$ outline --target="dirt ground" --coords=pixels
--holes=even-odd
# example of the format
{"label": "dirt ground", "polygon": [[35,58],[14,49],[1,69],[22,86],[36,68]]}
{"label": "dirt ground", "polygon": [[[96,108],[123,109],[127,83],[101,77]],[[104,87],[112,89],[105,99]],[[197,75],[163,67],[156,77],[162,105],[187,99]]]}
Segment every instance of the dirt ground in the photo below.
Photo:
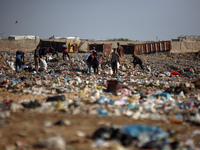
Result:
{"label": "dirt ground", "polygon": [[[164,121],[142,120],[135,120],[131,118],[126,116],[108,117],[99,117],[96,115],[88,115],[84,114],[80,115],[73,115],[69,113],[60,112],[42,113],[38,112],[33,109],[25,109],[15,112],[11,112],[9,117],[0,119],[0,149],[13,150],[22,150],[20,149],[34,150],[49,149],[47,148],[42,148],[37,146],[37,143],[41,141],[50,137],[59,135],[64,139],[66,146],[66,150],[99,150],[97,149],[117,150],[121,148],[133,150],[137,148],[131,147],[123,147],[118,143],[109,143],[106,147],[100,148],[96,147],[95,141],[91,137],[96,130],[101,127],[107,127],[116,126],[121,127],[125,125],[137,124],[154,125],[161,127],[164,130],[176,131],[178,134],[177,139],[183,142],[189,139],[194,139],[194,143],[198,143],[200,138],[200,134],[194,136],[193,131],[200,129],[199,126],[191,126],[190,124],[182,123],[173,123]],[[34,100],[36,99],[41,100],[47,98],[48,95],[40,95],[34,96],[30,94],[28,95],[17,95],[12,93],[2,92],[0,99],[4,99],[8,94],[10,99],[27,100],[25,99]],[[60,120],[67,120],[71,123],[69,125],[52,125]],[[67,94],[72,99],[76,97],[76,93]],[[52,124],[51,126],[47,126],[44,124],[49,122]],[[83,136],[78,136],[79,132],[83,133]],[[113,96],[114,99],[118,96]]]}
{"label": "dirt ground", "polygon": [[[6,124],[0,124],[1,127],[0,132],[1,132],[0,149],[13,148],[14,150],[16,146],[17,149],[31,149],[36,150],[43,149],[36,146],[37,142],[43,139],[45,139],[54,135],[61,135],[64,139],[66,141],[66,145],[67,149],[78,150],[103,149],[116,149],[116,145],[111,145],[106,148],[97,148],[93,146],[95,142],[90,138],[96,129],[103,126],[110,125],[108,126],[114,125],[121,126],[129,124],[141,124],[156,125],[161,127],[165,130],[174,130],[178,132],[180,140],[186,140],[191,138],[196,139],[196,142],[200,137],[198,136],[194,136],[190,133],[194,130],[200,129],[198,127],[179,124],[174,124],[168,123],[161,121],[139,120],[134,120],[128,117],[123,116],[117,117],[100,117],[89,115],[73,115],[65,113],[41,113],[35,112],[28,110],[23,111],[14,113],[11,113],[11,117],[4,119]],[[54,125],[50,127],[45,127],[44,123],[48,121],[54,123],[60,120],[64,120],[68,120],[72,123],[67,126],[58,126]],[[78,131],[85,133],[85,137],[80,137],[76,135]],[[21,142],[21,146],[17,146],[16,142]],[[135,149],[132,147],[126,147],[129,149]]]}

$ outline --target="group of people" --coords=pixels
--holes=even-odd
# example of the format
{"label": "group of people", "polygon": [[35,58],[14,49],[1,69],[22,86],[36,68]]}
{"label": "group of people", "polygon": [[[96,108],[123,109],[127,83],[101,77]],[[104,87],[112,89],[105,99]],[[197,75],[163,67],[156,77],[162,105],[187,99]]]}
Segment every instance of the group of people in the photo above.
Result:
{"label": "group of people", "polygon": [[34,52],[34,56],[35,66],[36,73],[38,73],[39,66],[39,62],[42,60],[40,59],[46,57],[46,62],[47,60],[47,55],[48,53],[52,53],[52,57],[53,55],[54,57],[55,53],[58,58],[58,53],[57,52],[52,46],[48,47],[42,47],[39,45],[38,45]]}
{"label": "group of people", "polygon": [[[41,62],[41,58],[46,58],[46,62],[47,60],[47,54],[52,53],[52,56],[56,55],[58,58],[58,53],[52,46],[48,47],[42,47],[39,45],[38,45],[35,50],[34,53],[34,57],[35,67],[36,73],[38,73],[39,67],[39,63]],[[22,67],[22,64],[24,64],[24,56],[25,52],[20,50],[19,49],[16,53],[16,57],[15,68],[17,73]],[[69,56],[68,57],[69,60],[70,58],[70,57],[68,53],[68,49],[66,45],[62,45],[63,59],[63,60],[65,59],[65,55]]]}
{"label": "group of people", "polygon": [[[119,41],[117,44],[117,48],[114,48],[112,54],[111,61],[111,65],[113,73],[114,74],[116,75],[118,72],[118,68],[121,62],[121,58],[122,58],[125,52],[123,47],[119,44]],[[96,53],[95,48],[93,48],[93,51],[92,49],[91,54],[86,55],[84,59],[88,67],[86,71],[87,72],[91,73],[91,67],[93,67],[94,71],[94,73],[98,73],[98,67],[100,62],[97,56],[97,51]],[[144,70],[142,63],[141,57],[140,59],[138,56],[133,55],[133,62],[132,62],[134,66],[134,69],[136,65],[139,64],[142,69]]]}
{"label": "group of people", "polygon": [[[43,59],[45,56],[47,61],[47,54],[51,52],[53,57],[56,54],[58,58],[58,54],[56,50],[52,47],[42,47],[39,45],[38,45],[34,52],[34,56],[35,66],[36,73],[38,73],[39,65],[40,62],[42,57]],[[125,52],[123,47],[118,42],[117,44],[117,48],[114,48],[112,53],[111,62],[111,63],[113,74],[117,74],[118,72],[118,67],[121,62],[121,58],[122,58]],[[85,63],[86,62],[88,69],[85,71],[91,73],[91,68],[93,68],[95,74],[96,74],[100,71],[98,70],[100,62],[100,61],[97,55],[97,53],[94,47],[90,54],[86,55],[84,59]],[[20,69],[22,65],[23,62],[24,64],[24,56],[25,52],[20,50],[19,49],[16,53],[16,71],[17,73],[19,68]],[[144,70],[143,66],[142,61],[137,55],[136,57],[133,53],[133,63],[132,61],[134,68],[138,63],[143,70]],[[62,45],[63,59],[64,61],[67,54],[68,59],[70,59],[70,57],[68,53],[68,48],[66,45]]]}
{"label": "group of people", "polygon": [[[113,74],[117,74],[118,70],[118,62],[120,65],[121,61],[120,60],[123,56],[125,52],[123,47],[119,44],[119,41],[117,44],[118,47],[116,48],[118,49],[114,48],[112,54],[111,63]],[[136,57],[133,53],[132,58],[133,56],[133,60],[132,62],[135,69],[136,64],[137,65],[138,63],[143,70],[144,70],[141,58],[140,59],[137,55]]]}
{"label": "group of people", "polygon": [[95,47],[92,48],[94,49],[90,51],[90,54],[85,55],[84,60],[86,63],[88,67],[86,71],[87,74],[87,72],[91,73],[91,68],[93,68],[95,74],[99,73],[98,72],[98,68],[100,63],[98,56],[97,58],[97,53],[95,49]]}

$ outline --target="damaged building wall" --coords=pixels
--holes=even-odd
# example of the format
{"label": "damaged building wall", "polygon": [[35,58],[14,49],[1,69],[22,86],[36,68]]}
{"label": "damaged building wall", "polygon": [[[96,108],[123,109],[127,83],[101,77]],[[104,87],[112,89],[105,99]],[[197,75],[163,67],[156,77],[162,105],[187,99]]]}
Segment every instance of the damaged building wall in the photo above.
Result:
{"label": "damaged building wall", "polygon": [[15,40],[2,40],[4,39],[0,40],[0,49],[3,50],[16,50],[20,49],[29,50],[34,50],[39,43],[40,41],[40,39],[31,39]]}
{"label": "damaged building wall", "polygon": [[200,49],[200,41],[175,41],[171,43],[172,47],[172,50],[171,48],[172,52],[177,52],[181,51],[179,52],[190,51],[199,51]]}
{"label": "damaged building wall", "polygon": [[173,41],[172,44],[172,52],[183,52],[192,51],[196,52],[194,51],[199,51],[200,49],[200,36],[192,35],[190,36],[179,36],[176,41]]}

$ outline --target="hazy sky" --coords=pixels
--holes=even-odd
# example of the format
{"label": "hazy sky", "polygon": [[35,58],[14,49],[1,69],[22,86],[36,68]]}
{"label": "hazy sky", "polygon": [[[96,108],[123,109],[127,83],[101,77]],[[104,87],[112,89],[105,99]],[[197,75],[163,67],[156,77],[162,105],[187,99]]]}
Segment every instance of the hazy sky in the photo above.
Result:
{"label": "hazy sky", "polygon": [[[60,37],[67,37],[76,36],[82,39],[86,39],[105,40],[109,38],[127,38],[133,40],[147,41],[148,40],[156,40],[156,36],[160,40],[170,40],[181,35],[200,35],[200,0],[0,0],[0,38],[6,38],[10,35],[36,35],[43,39],[49,38],[53,35]],[[18,23],[14,23],[17,21],[18,19]]]}

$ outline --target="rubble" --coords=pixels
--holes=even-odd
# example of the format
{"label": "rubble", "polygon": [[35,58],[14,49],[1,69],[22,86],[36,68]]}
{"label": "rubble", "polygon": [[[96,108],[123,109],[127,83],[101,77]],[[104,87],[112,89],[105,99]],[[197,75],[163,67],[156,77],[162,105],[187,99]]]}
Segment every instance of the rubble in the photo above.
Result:
{"label": "rubble", "polygon": [[[139,67],[133,68],[131,63],[132,55],[125,55],[121,62],[117,75],[112,74],[109,54],[99,54],[101,62],[98,74],[86,74],[87,67],[83,59],[86,54],[70,54],[71,60],[64,60],[57,58],[51,58],[46,62],[42,64],[41,69],[37,75],[34,69],[34,63],[32,53],[26,53],[27,62],[23,65],[26,66],[19,73],[15,73],[14,63],[15,57],[15,53],[11,51],[7,52],[0,52],[1,59],[0,72],[0,89],[1,93],[7,92],[19,95],[44,95],[47,97],[34,100],[27,99],[21,100],[14,99],[10,100],[9,95],[1,99],[0,115],[2,119],[12,116],[11,112],[34,110],[35,112],[46,113],[50,112],[54,113],[61,112],[73,115],[95,115],[99,117],[111,117],[126,116],[134,120],[155,120],[184,125],[200,126],[200,88],[199,90],[200,61],[194,61],[195,54],[172,54],[168,52],[163,52],[145,55],[141,55],[146,70],[142,71]],[[64,149],[66,146],[62,137],[53,137],[42,141],[41,145],[46,148],[53,148]],[[104,141],[110,138],[111,135],[106,135],[98,135],[98,139],[93,137],[96,141],[98,145],[103,145]],[[153,141],[148,139],[145,143],[132,145],[136,147],[142,147],[146,144],[163,145],[161,141],[150,143]],[[55,123],[54,125],[62,125],[71,126],[72,123],[68,120],[64,119]],[[77,131],[77,135],[81,137],[86,137],[84,132]],[[52,126],[51,122],[45,122],[44,127]],[[110,132],[107,128],[101,128],[101,131]],[[55,146],[49,143],[49,141],[55,141]],[[145,133],[138,136],[149,137]],[[123,141],[122,145],[126,146],[127,141]],[[192,141],[186,141],[191,145]],[[72,98],[69,94],[73,94]]]}

